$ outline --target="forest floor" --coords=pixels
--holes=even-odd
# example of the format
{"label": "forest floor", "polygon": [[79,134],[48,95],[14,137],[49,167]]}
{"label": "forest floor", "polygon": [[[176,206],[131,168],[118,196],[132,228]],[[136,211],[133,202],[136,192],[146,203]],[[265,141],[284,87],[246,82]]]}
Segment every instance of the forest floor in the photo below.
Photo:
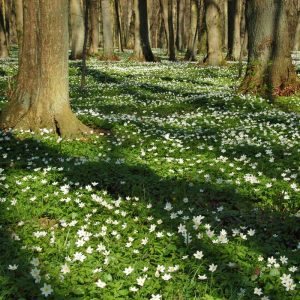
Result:
{"label": "forest floor", "polygon": [[[190,63],[136,63],[125,60],[111,63],[89,59],[86,90],[80,90],[80,62],[70,63],[70,89],[72,106],[81,120],[92,127],[107,128],[109,135],[96,134],[75,140],[60,139],[45,130],[37,134],[26,132],[0,133],[0,299],[112,299],[234,299],[300,299],[300,227],[299,165],[300,157],[300,100],[295,97],[283,98],[274,104],[255,96],[240,96],[236,94],[238,65],[230,65],[220,68],[203,67]],[[9,77],[15,75],[17,70],[16,58],[1,62],[0,69],[1,107],[6,101],[5,91]]]}

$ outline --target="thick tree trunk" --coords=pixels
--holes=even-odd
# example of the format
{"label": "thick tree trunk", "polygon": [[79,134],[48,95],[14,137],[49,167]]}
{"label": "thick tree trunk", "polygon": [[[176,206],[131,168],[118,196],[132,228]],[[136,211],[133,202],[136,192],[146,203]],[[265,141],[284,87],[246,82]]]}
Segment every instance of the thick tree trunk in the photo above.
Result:
{"label": "thick tree trunk", "polygon": [[229,8],[229,17],[228,21],[230,30],[229,29],[228,55],[228,59],[235,60],[233,61],[238,61],[240,56],[242,44],[241,37],[241,32],[242,16],[244,12],[243,10],[244,6],[243,4],[243,0],[232,0],[234,1],[230,1]]}
{"label": "thick tree trunk", "polygon": [[70,0],[70,7],[71,29],[71,54],[70,59],[80,59],[82,58],[84,39],[84,24],[83,9],[80,0]]}
{"label": "thick tree trunk", "polygon": [[222,46],[221,22],[221,6],[224,2],[220,0],[205,0],[205,7],[206,13],[205,13],[207,33],[207,56],[205,59],[205,61],[208,65],[217,66],[221,65],[223,63]]}
{"label": "thick tree trunk", "polygon": [[148,30],[147,4],[147,0],[134,0],[135,25],[135,38],[134,51],[133,58],[142,61],[147,61],[151,62],[155,61],[155,59],[150,46]]}
{"label": "thick tree trunk", "polygon": [[289,95],[299,89],[299,82],[291,60],[291,40],[289,36],[289,27],[285,5],[285,1],[269,0],[253,0],[247,2],[247,17],[248,39],[248,63],[245,77],[240,87],[240,91],[246,93],[252,92],[271,99],[275,96],[280,95]]}
{"label": "thick tree trunk", "polygon": [[103,27],[103,52],[104,58],[109,59],[113,58],[114,54],[113,37],[113,20],[111,8],[110,0],[101,0],[102,21]]}
{"label": "thick tree trunk", "polygon": [[5,5],[6,4],[2,2],[4,1],[1,1],[0,6],[0,59],[3,58],[5,58],[9,56],[8,45],[8,40],[7,23],[6,16],[7,18],[5,6],[4,8],[3,5],[3,4]]}
{"label": "thick tree trunk", "polygon": [[7,106],[2,113],[0,121],[1,127],[6,129],[10,128],[37,131],[42,128],[46,128],[64,137],[71,137],[89,131],[87,127],[82,124],[71,111],[69,100],[68,69],[68,0],[38,0],[34,1],[30,0],[24,0],[24,19],[23,44],[16,89],[13,94]]}
{"label": "thick tree trunk", "polygon": [[90,27],[91,25],[90,32],[90,39],[89,54],[92,55],[98,54],[99,40],[99,4],[98,0],[90,0],[90,10],[89,14],[90,20]]}
{"label": "thick tree trunk", "polygon": [[188,41],[188,45],[187,50],[185,56],[185,60],[192,61],[196,61],[196,47],[197,37],[198,9],[197,1],[195,0],[191,0],[190,3],[190,25]]}

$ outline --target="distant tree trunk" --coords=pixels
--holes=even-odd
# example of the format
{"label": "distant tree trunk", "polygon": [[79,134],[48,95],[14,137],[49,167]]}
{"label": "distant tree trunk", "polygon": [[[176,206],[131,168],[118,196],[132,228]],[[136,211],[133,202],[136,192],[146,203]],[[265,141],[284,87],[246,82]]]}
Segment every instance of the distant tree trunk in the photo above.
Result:
{"label": "distant tree trunk", "polygon": [[168,43],[169,49],[169,60],[174,61],[176,60],[175,43],[174,29],[173,18],[173,0],[167,0],[168,2],[168,25],[169,39]]}
{"label": "distant tree trunk", "polygon": [[248,63],[245,77],[240,87],[240,91],[244,93],[252,92],[271,99],[275,96],[280,95],[288,95],[293,93],[299,89],[299,82],[291,60],[291,53],[292,42],[289,35],[289,27],[286,10],[285,1],[269,0],[253,0],[247,2],[247,9],[248,47]]}
{"label": "distant tree trunk", "polygon": [[296,29],[295,39],[293,49],[296,51],[300,51],[300,15],[299,13],[298,20],[298,21]]}
{"label": "distant tree trunk", "polygon": [[[6,13],[5,4],[2,0],[0,3],[0,58],[5,58],[9,56],[8,45],[8,41],[7,22],[6,17],[7,17]],[[4,3],[4,8],[3,6]]]}
{"label": "distant tree trunk", "polygon": [[185,60],[192,61],[196,61],[196,47],[197,37],[198,9],[197,0],[191,0],[190,3],[190,24],[188,40],[188,45],[187,50],[185,56]]}
{"label": "distant tree trunk", "polygon": [[183,36],[183,32],[184,14],[184,4],[182,0],[177,0],[177,21],[176,40],[176,46],[179,51],[182,51],[183,49],[183,40],[182,42]]}
{"label": "distant tree trunk", "polygon": [[71,29],[71,54],[70,59],[74,59],[73,60],[82,58],[83,51],[84,37],[84,24],[83,9],[80,0],[70,0],[70,7]]}
{"label": "distant tree trunk", "polygon": [[93,55],[98,54],[99,40],[99,5],[98,0],[90,0],[90,4],[89,8],[90,12],[89,11],[90,23],[90,27],[91,25],[90,32],[90,39],[89,54]]}
{"label": "distant tree trunk", "polygon": [[68,67],[68,0],[62,0],[40,1],[24,0],[24,23],[22,56],[20,62],[16,89],[13,94],[7,106],[3,111],[1,115],[0,122],[2,128],[9,128],[39,131],[39,129],[46,128],[64,137],[71,137],[89,131],[87,127],[82,124],[71,111],[69,100]]}
{"label": "distant tree trunk", "polygon": [[104,57],[108,58],[109,59],[113,57],[114,56],[113,35],[113,21],[110,0],[101,0],[102,17],[103,31],[103,51]]}
{"label": "distant tree trunk", "polygon": [[168,55],[169,53],[169,33],[168,16],[168,0],[160,0],[161,11],[161,15],[164,26],[165,34],[166,38],[166,42],[168,50]]}
{"label": "distant tree trunk", "polygon": [[244,12],[243,9],[244,5],[243,4],[243,0],[232,0],[234,1],[230,1],[229,12],[229,17],[228,21],[230,30],[229,31],[229,36],[228,41],[229,39],[228,48],[228,59],[234,60],[235,61],[239,60],[242,44],[241,38],[241,34],[242,16]]}
{"label": "distant tree trunk", "polygon": [[147,4],[147,0],[134,0],[135,25],[135,33],[134,54],[134,58],[141,61],[155,61],[155,59],[150,46],[148,30]]}
{"label": "distant tree trunk", "polygon": [[[229,19],[228,12],[228,2],[232,0],[224,0],[223,11],[223,44],[224,50],[228,51],[228,36],[229,32],[228,27],[228,17]],[[243,0],[239,0],[241,1]]]}
{"label": "distant tree trunk", "polygon": [[115,10],[115,15],[116,23],[117,35],[119,48],[120,49],[118,50],[123,52],[123,44],[122,31],[120,15],[119,2],[119,0],[115,0],[114,2]]}
{"label": "distant tree trunk", "polygon": [[220,0],[205,0],[205,14],[207,34],[207,56],[205,59],[205,61],[208,65],[217,66],[221,65],[223,63],[222,46],[221,23],[221,11],[220,7],[223,2]]}
{"label": "distant tree trunk", "polygon": [[16,28],[18,41],[19,51],[19,58],[21,54],[21,53],[23,34],[23,0],[14,0],[14,9],[16,24]]}

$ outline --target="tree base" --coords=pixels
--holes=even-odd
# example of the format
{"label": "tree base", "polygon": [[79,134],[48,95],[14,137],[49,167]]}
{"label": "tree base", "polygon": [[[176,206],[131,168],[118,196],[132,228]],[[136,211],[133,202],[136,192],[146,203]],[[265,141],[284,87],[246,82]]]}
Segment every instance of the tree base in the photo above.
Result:
{"label": "tree base", "polygon": [[24,103],[20,104],[16,102],[12,102],[0,113],[0,127],[5,130],[13,129],[18,130],[22,130],[34,132],[40,132],[41,129],[46,129],[50,132],[56,133],[59,136],[65,138],[74,138],[85,134],[89,134],[93,131],[80,121],[71,110],[69,106],[62,107],[59,112],[48,110],[43,107],[43,105],[35,105],[27,109],[24,107]]}

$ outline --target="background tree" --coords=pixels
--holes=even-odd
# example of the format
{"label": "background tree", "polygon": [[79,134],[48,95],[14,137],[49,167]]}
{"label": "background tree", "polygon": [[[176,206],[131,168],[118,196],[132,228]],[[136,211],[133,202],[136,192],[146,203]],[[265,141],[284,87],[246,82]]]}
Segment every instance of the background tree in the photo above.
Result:
{"label": "background tree", "polygon": [[134,34],[135,32],[134,54],[133,53],[134,58],[140,61],[155,61],[155,59],[150,46],[148,28],[147,4],[147,0],[134,0],[135,25],[135,29]]}
{"label": "background tree", "polygon": [[105,59],[109,59],[113,58],[114,54],[113,35],[113,21],[111,5],[110,0],[101,0],[101,10],[102,16],[103,36],[103,54]]}
{"label": "background tree", "polygon": [[22,48],[23,30],[23,0],[14,0],[14,4],[13,2],[14,7],[14,11],[16,24],[16,29],[17,33],[19,52],[19,56],[21,53]]}
{"label": "background tree", "polygon": [[209,65],[218,66],[223,63],[222,45],[221,22],[221,5],[224,4],[222,0],[205,0],[205,15],[207,35],[207,55],[205,59],[205,63]]}
{"label": "background tree", "polygon": [[70,58],[73,59],[81,59],[82,57],[83,52],[84,36],[84,22],[83,9],[82,5],[81,0],[70,0],[70,7],[71,39],[71,54]]}
{"label": "background tree", "polygon": [[188,35],[188,41],[187,50],[185,56],[185,60],[194,61],[196,61],[196,51],[197,33],[198,27],[197,29],[198,21],[198,10],[199,12],[197,0],[190,0],[190,8],[189,6],[190,12],[190,23]]}
{"label": "background tree", "polygon": [[6,3],[3,1],[1,1],[0,4],[0,58],[5,58],[9,56],[8,45],[8,17],[6,13]]}
{"label": "background tree", "polygon": [[291,28],[289,25],[287,15],[287,8],[286,4],[291,4],[291,1],[261,0],[247,1],[246,9],[247,13],[248,42],[248,62],[246,74],[239,90],[245,93],[252,92],[272,99],[275,95],[286,95],[294,92],[299,89],[299,83],[293,64],[292,66],[291,51],[293,41],[288,33]]}
{"label": "background tree", "polygon": [[24,25],[22,54],[20,60],[16,88],[7,106],[3,111],[1,115],[0,122],[2,128],[10,128],[37,131],[42,128],[51,129],[59,135],[65,137],[75,136],[88,131],[88,128],[80,122],[72,112],[69,103],[68,62],[68,50],[69,46],[68,25],[68,0],[39,0],[35,1],[29,0],[24,0]]}
{"label": "background tree", "polygon": [[241,32],[242,21],[242,17],[244,12],[244,5],[243,0],[233,0],[229,1],[229,11],[228,26],[229,30],[228,43],[228,58],[235,61],[239,60],[242,47]]}
{"label": "background tree", "polygon": [[99,3],[101,3],[97,0],[90,0],[89,10],[90,26],[90,34],[89,53],[91,55],[98,54],[99,40]]}

